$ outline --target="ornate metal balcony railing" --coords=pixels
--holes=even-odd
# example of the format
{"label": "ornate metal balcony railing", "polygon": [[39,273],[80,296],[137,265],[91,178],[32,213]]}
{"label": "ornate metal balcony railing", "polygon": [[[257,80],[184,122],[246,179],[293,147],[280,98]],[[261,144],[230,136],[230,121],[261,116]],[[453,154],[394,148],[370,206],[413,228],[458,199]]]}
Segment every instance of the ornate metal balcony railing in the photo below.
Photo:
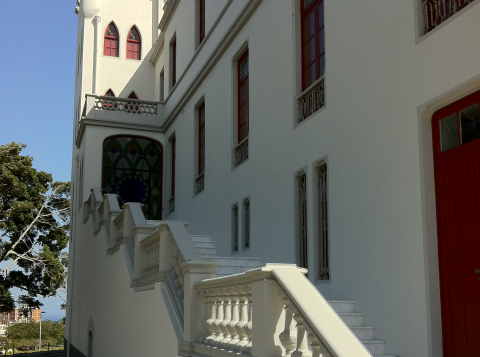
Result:
{"label": "ornate metal balcony railing", "polygon": [[236,146],[234,150],[235,158],[235,167],[239,165],[248,159],[248,137],[247,137]]}
{"label": "ornate metal balcony railing", "polygon": [[99,96],[95,96],[95,110],[115,111],[122,112],[138,114],[149,115],[157,115],[157,102],[144,101],[140,100],[132,99],[128,99],[112,97]]}
{"label": "ornate metal balcony railing", "polygon": [[202,173],[196,178],[195,183],[195,194],[197,194],[203,191],[204,189],[204,173]]}
{"label": "ornate metal balcony railing", "polygon": [[319,79],[309,87],[297,98],[298,104],[298,124],[304,120],[325,105],[324,77],[322,77]]}
{"label": "ornate metal balcony railing", "polygon": [[175,197],[171,197],[169,200],[169,213],[171,213],[175,211]]}
{"label": "ornate metal balcony railing", "polygon": [[471,3],[476,0],[422,0],[421,6],[424,17],[424,34],[428,33],[438,26],[447,19]]}

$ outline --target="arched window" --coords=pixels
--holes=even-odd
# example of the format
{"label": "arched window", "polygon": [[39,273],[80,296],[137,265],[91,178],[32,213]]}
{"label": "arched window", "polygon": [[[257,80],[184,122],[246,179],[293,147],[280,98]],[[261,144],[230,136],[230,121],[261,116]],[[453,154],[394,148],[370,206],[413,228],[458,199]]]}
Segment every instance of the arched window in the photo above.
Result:
{"label": "arched window", "polygon": [[134,136],[114,136],[105,139],[103,148],[103,159],[102,188],[105,193],[110,193],[117,194],[121,205],[127,202],[139,202],[143,204],[143,211],[147,219],[156,220],[162,219],[162,182],[163,150],[161,144],[153,140],[147,138]]}
{"label": "arched window", "polygon": [[118,57],[119,55],[119,47],[118,32],[113,22],[112,21],[108,27],[105,34],[104,43],[104,55],[109,56]]}
{"label": "arched window", "polygon": [[115,97],[115,95],[112,89],[109,89],[105,94],[104,96],[113,97]]}
{"label": "arched window", "polygon": [[127,58],[132,59],[140,60],[141,56],[141,41],[139,33],[136,27],[134,26],[133,26],[130,31],[127,38]]}
{"label": "arched window", "polygon": [[[109,100],[102,100],[104,109],[109,110],[109,108],[113,108],[111,107],[117,108],[117,106],[116,104],[112,104]],[[107,97],[116,97],[112,89],[109,89],[105,94],[104,96]]]}

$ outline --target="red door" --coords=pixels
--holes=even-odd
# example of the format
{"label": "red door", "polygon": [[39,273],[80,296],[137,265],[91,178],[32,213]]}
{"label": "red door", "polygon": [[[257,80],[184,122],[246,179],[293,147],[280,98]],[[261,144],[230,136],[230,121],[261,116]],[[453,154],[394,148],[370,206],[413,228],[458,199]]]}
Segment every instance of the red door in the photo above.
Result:
{"label": "red door", "polygon": [[477,92],[435,113],[432,121],[434,150],[439,262],[444,357],[480,357],[480,129],[479,112],[480,92]]}

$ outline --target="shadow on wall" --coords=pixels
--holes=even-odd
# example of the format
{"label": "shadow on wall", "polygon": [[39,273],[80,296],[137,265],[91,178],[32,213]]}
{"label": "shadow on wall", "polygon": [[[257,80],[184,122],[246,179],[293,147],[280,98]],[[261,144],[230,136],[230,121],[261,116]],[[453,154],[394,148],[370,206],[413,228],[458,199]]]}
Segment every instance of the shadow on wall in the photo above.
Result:
{"label": "shadow on wall", "polygon": [[117,93],[117,97],[127,98],[133,90],[137,95],[140,100],[154,101],[158,101],[158,98],[154,98],[154,85],[155,81],[154,72],[154,67],[149,59],[151,55],[152,49],[149,52],[142,56],[141,64],[140,65],[135,72],[128,81],[121,91]]}

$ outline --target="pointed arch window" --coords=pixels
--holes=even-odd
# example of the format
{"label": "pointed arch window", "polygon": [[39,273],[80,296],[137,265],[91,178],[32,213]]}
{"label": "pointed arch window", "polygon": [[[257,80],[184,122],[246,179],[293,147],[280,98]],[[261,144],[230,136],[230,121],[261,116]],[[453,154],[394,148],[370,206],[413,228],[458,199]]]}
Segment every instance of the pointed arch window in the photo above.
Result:
{"label": "pointed arch window", "polygon": [[133,59],[140,60],[141,58],[141,41],[139,33],[136,27],[134,26],[133,26],[130,31],[127,38],[127,58],[129,59]]}
{"label": "pointed arch window", "polygon": [[[103,108],[107,110],[112,107],[117,108],[117,105],[112,103],[110,100],[102,100],[103,104]],[[108,89],[104,96],[107,97],[116,97],[112,89]]]}
{"label": "pointed arch window", "polygon": [[147,138],[135,136],[113,136],[105,139],[103,147],[103,159],[102,188],[105,193],[110,193],[117,194],[121,206],[128,202],[139,202],[143,204],[142,209],[144,214],[147,219],[156,220],[162,219],[162,182],[163,160],[163,150],[161,144],[156,141]]}
{"label": "pointed arch window", "polygon": [[135,92],[133,91],[129,94],[128,98],[133,99],[138,99],[138,98]]}
{"label": "pointed arch window", "polygon": [[108,26],[108,27],[105,33],[104,44],[104,55],[109,56],[118,57],[119,55],[119,38],[117,29],[113,22]]}
{"label": "pointed arch window", "polygon": [[115,97],[115,95],[112,89],[108,89],[108,90],[105,94],[104,96],[113,97]]}

